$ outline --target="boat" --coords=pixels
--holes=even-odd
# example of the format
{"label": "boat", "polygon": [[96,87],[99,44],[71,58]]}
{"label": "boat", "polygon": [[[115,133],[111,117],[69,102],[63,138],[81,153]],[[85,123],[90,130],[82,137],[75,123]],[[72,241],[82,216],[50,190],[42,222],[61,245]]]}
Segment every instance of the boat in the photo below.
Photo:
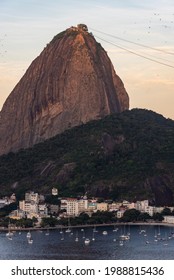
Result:
{"label": "boat", "polygon": [[122,234],[121,236],[120,234],[120,239],[123,240],[129,240],[130,238],[130,236],[128,235]]}
{"label": "boat", "polygon": [[68,227],[65,231],[66,233],[70,233],[71,232],[70,223],[70,219],[68,217]]}
{"label": "boat", "polygon": [[96,226],[93,228],[93,232],[97,233],[99,231],[96,230]]}
{"label": "boat", "polygon": [[82,238],[85,239],[85,230],[81,231],[83,232]]}
{"label": "boat", "polygon": [[78,236],[78,232],[77,230],[76,235],[75,242],[78,242],[79,240]]}
{"label": "boat", "polygon": [[121,228],[121,235],[119,236],[120,238],[120,240],[125,240],[126,241],[130,239],[130,234],[128,233],[127,235],[125,232],[125,227],[124,225],[124,230],[123,232]]}
{"label": "boat", "polygon": [[104,232],[101,234],[106,235],[109,233],[107,231],[102,231]]}
{"label": "boat", "polygon": [[12,240],[12,236],[8,236],[8,238],[7,236],[8,240]]}
{"label": "boat", "polygon": [[117,232],[118,230],[118,229],[114,224],[114,227],[113,232]]}
{"label": "boat", "polygon": [[95,237],[94,234],[95,236],[95,231],[93,231],[92,236],[92,241],[95,241]]}
{"label": "boat", "polygon": [[61,225],[60,234],[63,234],[62,226]]}
{"label": "boat", "polygon": [[10,226],[10,222],[9,220],[8,228],[8,232],[6,233],[6,237],[11,238],[10,240],[13,238],[11,237],[15,234],[11,231]]}
{"label": "boat", "polygon": [[6,234],[7,237],[12,237],[13,236],[13,232],[12,232],[9,230]]}
{"label": "boat", "polygon": [[31,234],[30,231],[28,231],[26,236],[27,238],[31,238]]}
{"label": "boat", "polygon": [[29,238],[28,237],[28,242],[29,244],[33,244],[33,239]]}
{"label": "boat", "polygon": [[48,229],[45,234],[47,236],[49,236],[49,229]]}
{"label": "boat", "polygon": [[88,238],[86,238],[84,242],[86,244],[84,245],[89,245],[90,243],[90,239]]}
{"label": "boat", "polygon": [[119,243],[120,246],[123,246],[124,244],[123,240],[120,240]]}

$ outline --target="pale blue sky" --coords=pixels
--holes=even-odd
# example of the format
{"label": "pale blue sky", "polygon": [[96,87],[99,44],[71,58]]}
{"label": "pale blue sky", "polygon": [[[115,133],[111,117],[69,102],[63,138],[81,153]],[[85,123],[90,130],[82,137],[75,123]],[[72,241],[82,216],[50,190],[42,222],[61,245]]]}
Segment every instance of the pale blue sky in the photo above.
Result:
{"label": "pale blue sky", "polygon": [[[171,55],[122,41],[90,30],[91,28],[111,34],[121,38],[152,47],[157,48],[174,53],[174,4],[173,0],[148,0],[144,1],[136,0],[92,0],[84,1],[76,0],[72,1],[68,0],[61,1],[57,0],[0,0],[0,109],[5,100],[24,73],[35,57],[39,55],[48,42],[52,40],[53,36],[71,26],[82,22],[87,24],[90,31],[99,37],[137,53],[170,65],[174,67],[174,55]],[[151,109],[166,116],[174,119],[174,113],[173,109],[174,99],[174,68],[161,65],[134,55],[97,38],[100,42],[107,52],[114,65],[116,71],[123,81],[130,97],[130,102],[131,108],[135,107]]]}

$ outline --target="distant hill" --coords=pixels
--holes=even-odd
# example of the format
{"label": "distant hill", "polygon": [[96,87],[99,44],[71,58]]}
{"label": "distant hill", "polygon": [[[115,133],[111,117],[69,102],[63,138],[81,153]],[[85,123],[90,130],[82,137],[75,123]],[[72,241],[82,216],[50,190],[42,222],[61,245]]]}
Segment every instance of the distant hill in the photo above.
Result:
{"label": "distant hill", "polygon": [[139,109],[134,109],[129,111],[125,111],[119,114],[114,114],[97,121],[92,121],[88,123],[71,129],[31,148],[14,153],[10,153],[0,157],[0,195],[15,192],[20,199],[26,190],[32,190],[44,193],[49,193],[52,187],[58,187],[60,196],[75,196],[82,195],[87,192],[88,196],[95,196],[119,200],[124,199],[133,200],[148,199],[157,205],[174,205],[174,121],[167,119],[160,115],[151,111]]}

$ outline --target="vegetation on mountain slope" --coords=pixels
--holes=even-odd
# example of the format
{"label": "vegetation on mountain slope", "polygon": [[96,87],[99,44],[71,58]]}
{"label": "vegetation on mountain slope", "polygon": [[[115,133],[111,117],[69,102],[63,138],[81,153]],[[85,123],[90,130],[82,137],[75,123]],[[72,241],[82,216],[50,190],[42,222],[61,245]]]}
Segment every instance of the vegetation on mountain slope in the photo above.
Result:
{"label": "vegetation on mountain slope", "polygon": [[86,193],[90,196],[95,196],[107,198],[111,198],[116,200],[125,199],[131,200],[148,199],[157,205],[173,205],[174,183],[174,121],[166,119],[162,116],[151,111],[139,109],[134,109],[120,114],[114,114],[97,121],[93,121],[66,131],[66,132],[37,145],[30,149],[22,150],[17,153],[11,153],[0,157],[0,195],[9,194],[14,191],[20,199],[26,190],[32,190],[44,193],[50,193],[52,187],[58,187],[60,196],[80,196]]}

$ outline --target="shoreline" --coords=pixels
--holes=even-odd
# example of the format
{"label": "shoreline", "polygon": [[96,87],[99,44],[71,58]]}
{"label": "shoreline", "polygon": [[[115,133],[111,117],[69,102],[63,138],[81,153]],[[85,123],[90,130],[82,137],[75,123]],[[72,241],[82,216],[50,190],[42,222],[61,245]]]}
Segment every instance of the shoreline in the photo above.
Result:
{"label": "shoreline", "polygon": [[[73,229],[74,228],[85,228],[96,227],[119,226],[123,225],[138,226],[161,226],[174,227],[174,225],[173,223],[155,222],[128,222],[124,223],[118,222],[120,223],[97,224],[90,224],[71,226],[63,226],[47,227],[35,227],[21,228],[11,227],[11,231],[40,231],[53,230],[66,229],[69,227]],[[0,227],[0,232],[9,231],[9,228]]]}

